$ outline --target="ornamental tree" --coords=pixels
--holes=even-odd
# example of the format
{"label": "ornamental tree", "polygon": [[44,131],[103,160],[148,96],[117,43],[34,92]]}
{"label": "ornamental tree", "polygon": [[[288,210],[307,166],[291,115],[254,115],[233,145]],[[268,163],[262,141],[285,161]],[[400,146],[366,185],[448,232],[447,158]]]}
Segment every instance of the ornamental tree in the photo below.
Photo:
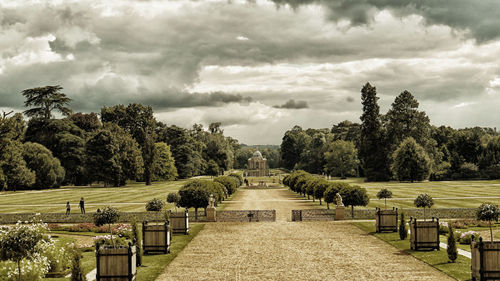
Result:
{"label": "ornamental tree", "polygon": [[174,207],[177,208],[179,204],[180,198],[179,194],[175,192],[172,192],[168,194],[166,200],[169,204],[170,203],[174,204]]}
{"label": "ornamental tree", "polygon": [[425,150],[411,137],[404,139],[394,153],[393,156],[394,161],[391,167],[394,175],[399,181],[408,181],[412,182],[417,181],[421,181],[427,179],[430,173],[430,168],[431,162]]}
{"label": "ornamental tree", "polygon": [[389,190],[385,188],[383,189],[381,189],[377,194],[377,198],[380,199],[384,199],[385,204],[385,208],[387,208],[386,203],[386,199],[388,198],[392,198],[392,192]]}
{"label": "ornamental tree", "polygon": [[426,216],[426,210],[425,208],[431,208],[434,204],[432,197],[427,194],[421,194],[417,196],[418,197],[414,200],[414,204],[416,207],[420,207],[424,208],[424,220],[425,222]]}
{"label": "ornamental tree", "polygon": [[345,206],[351,206],[352,219],[353,217],[354,219],[354,206],[364,206],[368,205],[369,201],[369,198],[366,189],[356,185],[352,186],[346,187],[341,188],[339,193],[342,197],[342,200]]}
{"label": "ornamental tree", "polygon": [[39,247],[36,247],[38,243],[44,239],[44,234],[46,227],[42,224],[38,223],[24,224],[19,223],[12,227],[5,230],[0,230],[0,260],[4,261],[7,260],[11,260],[17,263],[18,271],[18,280],[20,281],[22,276],[21,269],[21,260],[25,259],[32,260],[39,251]]}
{"label": "ornamental tree", "polygon": [[455,262],[455,259],[456,261],[458,255],[457,254],[456,240],[454,235],[454,231],[452,226],[453,225],[449,224],[449,233],[447,243],[448,243],[447,247],[447,251],[448,257],[451,262]]}
{"label": "ornamental tree", "polygon": [[498,206],[490,203],[484,203],[478,208],[477,213],[477,219],[481,220],[488,221],[489,224],[491,241],[493,241],[492,224],[492,220],[498,221],[500,213],[500,210]]}
{"label": "ornamental tree", "polygon": [[114,248],[116,246],[113,238],[113,234],[111,226],[112,224],[117,222],[120,216],[118,210],[112,207],[107,206],[105,207],[104,207],[102,211],[94,213],[93,215],[94,223],[96,226],[102,226],[107,224],[108,226],[109,231],[111,235],[111,241]]}

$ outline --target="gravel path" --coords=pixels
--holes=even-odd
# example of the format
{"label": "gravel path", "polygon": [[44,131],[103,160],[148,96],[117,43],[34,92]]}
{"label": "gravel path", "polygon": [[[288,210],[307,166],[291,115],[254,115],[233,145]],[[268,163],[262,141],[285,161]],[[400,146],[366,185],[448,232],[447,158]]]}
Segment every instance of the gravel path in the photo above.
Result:
{"label": "gravel path", "polygon": [[454,280],[444,274],[406,254],[401,253],[395,248],[353,226],[346,222],[290,222],[290,209],[308,208],[307,204],[283,188],[270,190],[241,190],[234,202],[228,206],[227,210],[264,209],[275,209],[277,213],[277,223],[214,223],[206,224],[203,230],[197,236],[164,271],[157,280],[338,280]]}

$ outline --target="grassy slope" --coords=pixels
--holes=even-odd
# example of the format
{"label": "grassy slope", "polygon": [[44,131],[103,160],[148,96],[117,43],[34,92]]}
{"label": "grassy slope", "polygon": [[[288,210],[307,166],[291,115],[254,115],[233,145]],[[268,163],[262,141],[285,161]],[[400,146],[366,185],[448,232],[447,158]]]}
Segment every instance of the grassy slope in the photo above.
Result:
{"label": "grassy slope", "polygon": [[459,280],[470,280],[470,259],[464,257],[459,255],[459,256],[455,263],[448,262],[448,258],[446,250],[442,249],[439,251],[413,251],[409,249],[409,242],[408,238],[405,240],[400,240],[398,233],[375,233],[375,226],[374,222],[356,222],[354,225],[399,249],[403,252],[409,254],[426,263]]}
{"label": "grassy slope", "polygon": [[[101,208],[106,205],[111,205],[117,208],[121,211],[144,211],[144,207],[146,202],[155,197],[164,200],[169,192],[176,192],[186,181],[180,179],[179,181],[159,182],[155,182],[150,186],[145,186],[144,183],[130,183],[123,187],[63,187],[58,189],[35,191],[0,192],[0,213],[19,212],[17,213],[30,212],[65,212],[65,205],[68,200],[72,205],[72,213],[79,213],[78,204],[81,197],[85,197],[86,210],[93,213],[97,208]],[[174,208],[173,204],[167,204],[167,208]],[[43,205],[41,206],[15,206],[17,205]]]}

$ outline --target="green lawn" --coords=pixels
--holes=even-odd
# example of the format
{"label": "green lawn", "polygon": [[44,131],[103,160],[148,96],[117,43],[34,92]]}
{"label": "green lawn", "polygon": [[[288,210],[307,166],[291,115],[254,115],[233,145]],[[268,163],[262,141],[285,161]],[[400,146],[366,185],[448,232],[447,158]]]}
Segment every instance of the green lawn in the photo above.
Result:
{"label": "green lawn", "polygon": [[[153,281],[161,274],[164,269],[204,227],[204,224],[192,223],[194,224],[190,224],[190,231],[189,235],[176,235],[172,236],[171,247],[171,254],[147,255],[143,256],[143,266],[138,267],[137,280],[146,281]],[[95,252],[83,252],[82,266],[86,274],[96,267]],[[44,281],[66,281],[70,278],[45,278]],[[67,240],[69,238],[61,238]]]}
{"label": "green lawn", "polygon": [[[63,187],[57,189],[34,191],[0,192],[0,213],[25,213],[29,212],[58,213],[64,213],[66,209],[66,202],[69,201],[72,207],[72,213],[79,213],[78,204],[82,196],[85,199],[86,211],[91,212],[95,212],[97,208],[102,208],[103,206],[110,205],[117,208],[121,211],[145,211],[145,203],[154,197],[165,200],[168,193],[177,191],[181,186],[185,184],[186,180],[178,180],[180,181],[155,182],[150,186],[145,186],[144,183],[130,183],[123,187],[100,187],[96,186],[88,187]],[[167,208],[174,208],[173,204],[167,204]]]}
{"label": "green lawn", "polygon": [[400,240],[398,233],[375,233],[375,222],[357,222],[352,224],[357,226],[361,229],[401,250],[403,253],[407,253],[449,275],[459,280],[470,280],[471,275],[470,268],[471,264],[470,259],[459,255],[455,263],[451,263],[449,262],[446,250],[442,249],[439,251],[413,251],[409,249],[409,237],[405,240]]}
{"label": "green lawn", "polygon": [[[470,181],[458,181],[426,182],[409,183],[391,182],[366,182],[361,178],[350,178],[343,181],[361,186],[367,189],[370,198],[370,202],[367,208],[384,207],[384,200],[380,200],[375,197],[379,189],[386,188],[393,192],[393,198],[387,200],[387,205],[402,208],[414,208],[413,201],[420,193],[427,193],[434,198],[434,204],[433,208],[477,208],[482,203],[487,201],[500,205],[500,185],[500,180]],[[499,197],[499,198],[469,198],[471,197]]]}

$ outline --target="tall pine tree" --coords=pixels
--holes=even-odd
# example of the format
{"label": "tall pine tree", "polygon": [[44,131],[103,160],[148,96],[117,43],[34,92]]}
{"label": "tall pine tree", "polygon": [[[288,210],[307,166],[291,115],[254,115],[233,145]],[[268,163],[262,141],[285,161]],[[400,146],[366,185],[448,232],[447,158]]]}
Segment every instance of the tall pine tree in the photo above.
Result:
{"label": "tall pine tree", "polygon": [[378,98],[376,95],[376,88],[367,83],[362,87],[361,94],[363,109],[363,113],[360,118],[362,122],[361,127],[361,137],[360,152],[359,154],[362,161],[365,176],[368,181],[384,181],[388,180],[390,176],[390,172],[388,167],[387,154],[379,111],[380,109],[377,102]]}

